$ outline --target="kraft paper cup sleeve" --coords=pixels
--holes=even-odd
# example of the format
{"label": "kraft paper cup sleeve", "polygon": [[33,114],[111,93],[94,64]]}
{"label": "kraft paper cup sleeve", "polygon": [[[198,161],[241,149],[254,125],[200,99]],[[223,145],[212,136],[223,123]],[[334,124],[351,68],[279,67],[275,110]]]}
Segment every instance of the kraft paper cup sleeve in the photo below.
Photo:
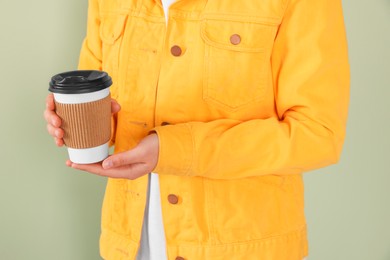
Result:
{"label": "kraft paper cup sleeve", "polygon": [[111,98],[109,94],[107,97],[96,101],[78,104],[65,104],[55,101],[56,108],[56,112],[62,120],[61,128],[64,130],[64,142],[67,147],[78,149],[84,149],[99,146],[108,142],[109,142],[111,135]]}

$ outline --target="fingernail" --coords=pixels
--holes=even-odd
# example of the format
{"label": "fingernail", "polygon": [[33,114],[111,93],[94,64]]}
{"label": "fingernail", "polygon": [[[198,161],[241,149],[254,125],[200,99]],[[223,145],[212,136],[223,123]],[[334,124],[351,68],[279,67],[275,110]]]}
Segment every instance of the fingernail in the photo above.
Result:
{"label": "fingernail", "polygon": [[55,134],[58,139],[59,137],[59,133],[60,135],[59,130],[55,130]]}
{"label": "fingernail", "polygon": [[104,161],[103,164],[103,168],[106,169],[111,168],[113,165],[112,161]]}

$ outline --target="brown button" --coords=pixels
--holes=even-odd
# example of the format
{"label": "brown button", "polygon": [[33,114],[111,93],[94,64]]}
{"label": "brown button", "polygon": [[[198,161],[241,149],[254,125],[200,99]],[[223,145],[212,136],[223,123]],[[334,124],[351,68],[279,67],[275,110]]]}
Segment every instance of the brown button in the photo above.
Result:
{"label": "brown button", "polygon": [[165,126],[171,124],[168,122],[163,122],[162,121],[161,126]]}
{"label": "brown button", "polygon": [[174,259],[176,260],[186,260],[182,257],[179,256]]}
{"label": "brown button", "polygon": [[181,55],[182,51],[180,47],[176,45],[175,45],[171,47],[171,52],[173,56],[177,56],[176,57]]}
{"label": "brown button", "polygon": [[168,197],[168,199],[169,203],[173,204],[177,204],[179,200],[177,196],[173,194],[169,194]]}
{"label": "brown button", "polygon": [[241,38],[240,35],[236,34],[233,34],[232,36],[231,34],[230,41],[233,45],[237,45],[241,42]]}

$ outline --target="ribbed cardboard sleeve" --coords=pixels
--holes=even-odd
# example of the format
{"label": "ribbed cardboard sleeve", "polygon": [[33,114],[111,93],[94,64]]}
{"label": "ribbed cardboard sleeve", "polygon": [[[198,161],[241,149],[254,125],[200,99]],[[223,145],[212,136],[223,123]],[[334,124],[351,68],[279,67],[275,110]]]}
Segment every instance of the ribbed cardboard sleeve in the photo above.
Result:
{"label": "ribbed cardboard sleeve", "polygon": [[56,112],[62,120],[61,128],[64,130],[64,142],[67,147],[78,149],[84,149],[99,146],[106,143],[110,140],[111,130],[111,98],[109,94],[106,98],[91,102],[78,104],[66,104],[55,102],[56,108]]}

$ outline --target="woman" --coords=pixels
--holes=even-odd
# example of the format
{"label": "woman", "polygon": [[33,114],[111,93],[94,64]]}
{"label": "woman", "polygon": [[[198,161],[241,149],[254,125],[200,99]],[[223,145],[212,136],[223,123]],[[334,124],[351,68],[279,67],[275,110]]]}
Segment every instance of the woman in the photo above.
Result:
{"label": "woman", "polygon": [[[102,212],[101,255],[105,260],[128,259],[221,259],[302,260],[308,253],[308,248],[304,209],[302,173],[338,162],[344,138],[349,94],[349,71],[346,41],[340,0],[240,0],[178,0],[168,8],[169,2],[157,0],[90,0],[87,35],[82,48],[79,68],[105,70],[112,76],[114,83],[112,87],[113,135],[112,140],[116,153],[99,164],[78,165],[68,161],[68,166],[95,174],[109,177]],[[60,147],[63,143],[60,117],[56,116],[51,94],[49,95],[45,114],[49,131]]]}

